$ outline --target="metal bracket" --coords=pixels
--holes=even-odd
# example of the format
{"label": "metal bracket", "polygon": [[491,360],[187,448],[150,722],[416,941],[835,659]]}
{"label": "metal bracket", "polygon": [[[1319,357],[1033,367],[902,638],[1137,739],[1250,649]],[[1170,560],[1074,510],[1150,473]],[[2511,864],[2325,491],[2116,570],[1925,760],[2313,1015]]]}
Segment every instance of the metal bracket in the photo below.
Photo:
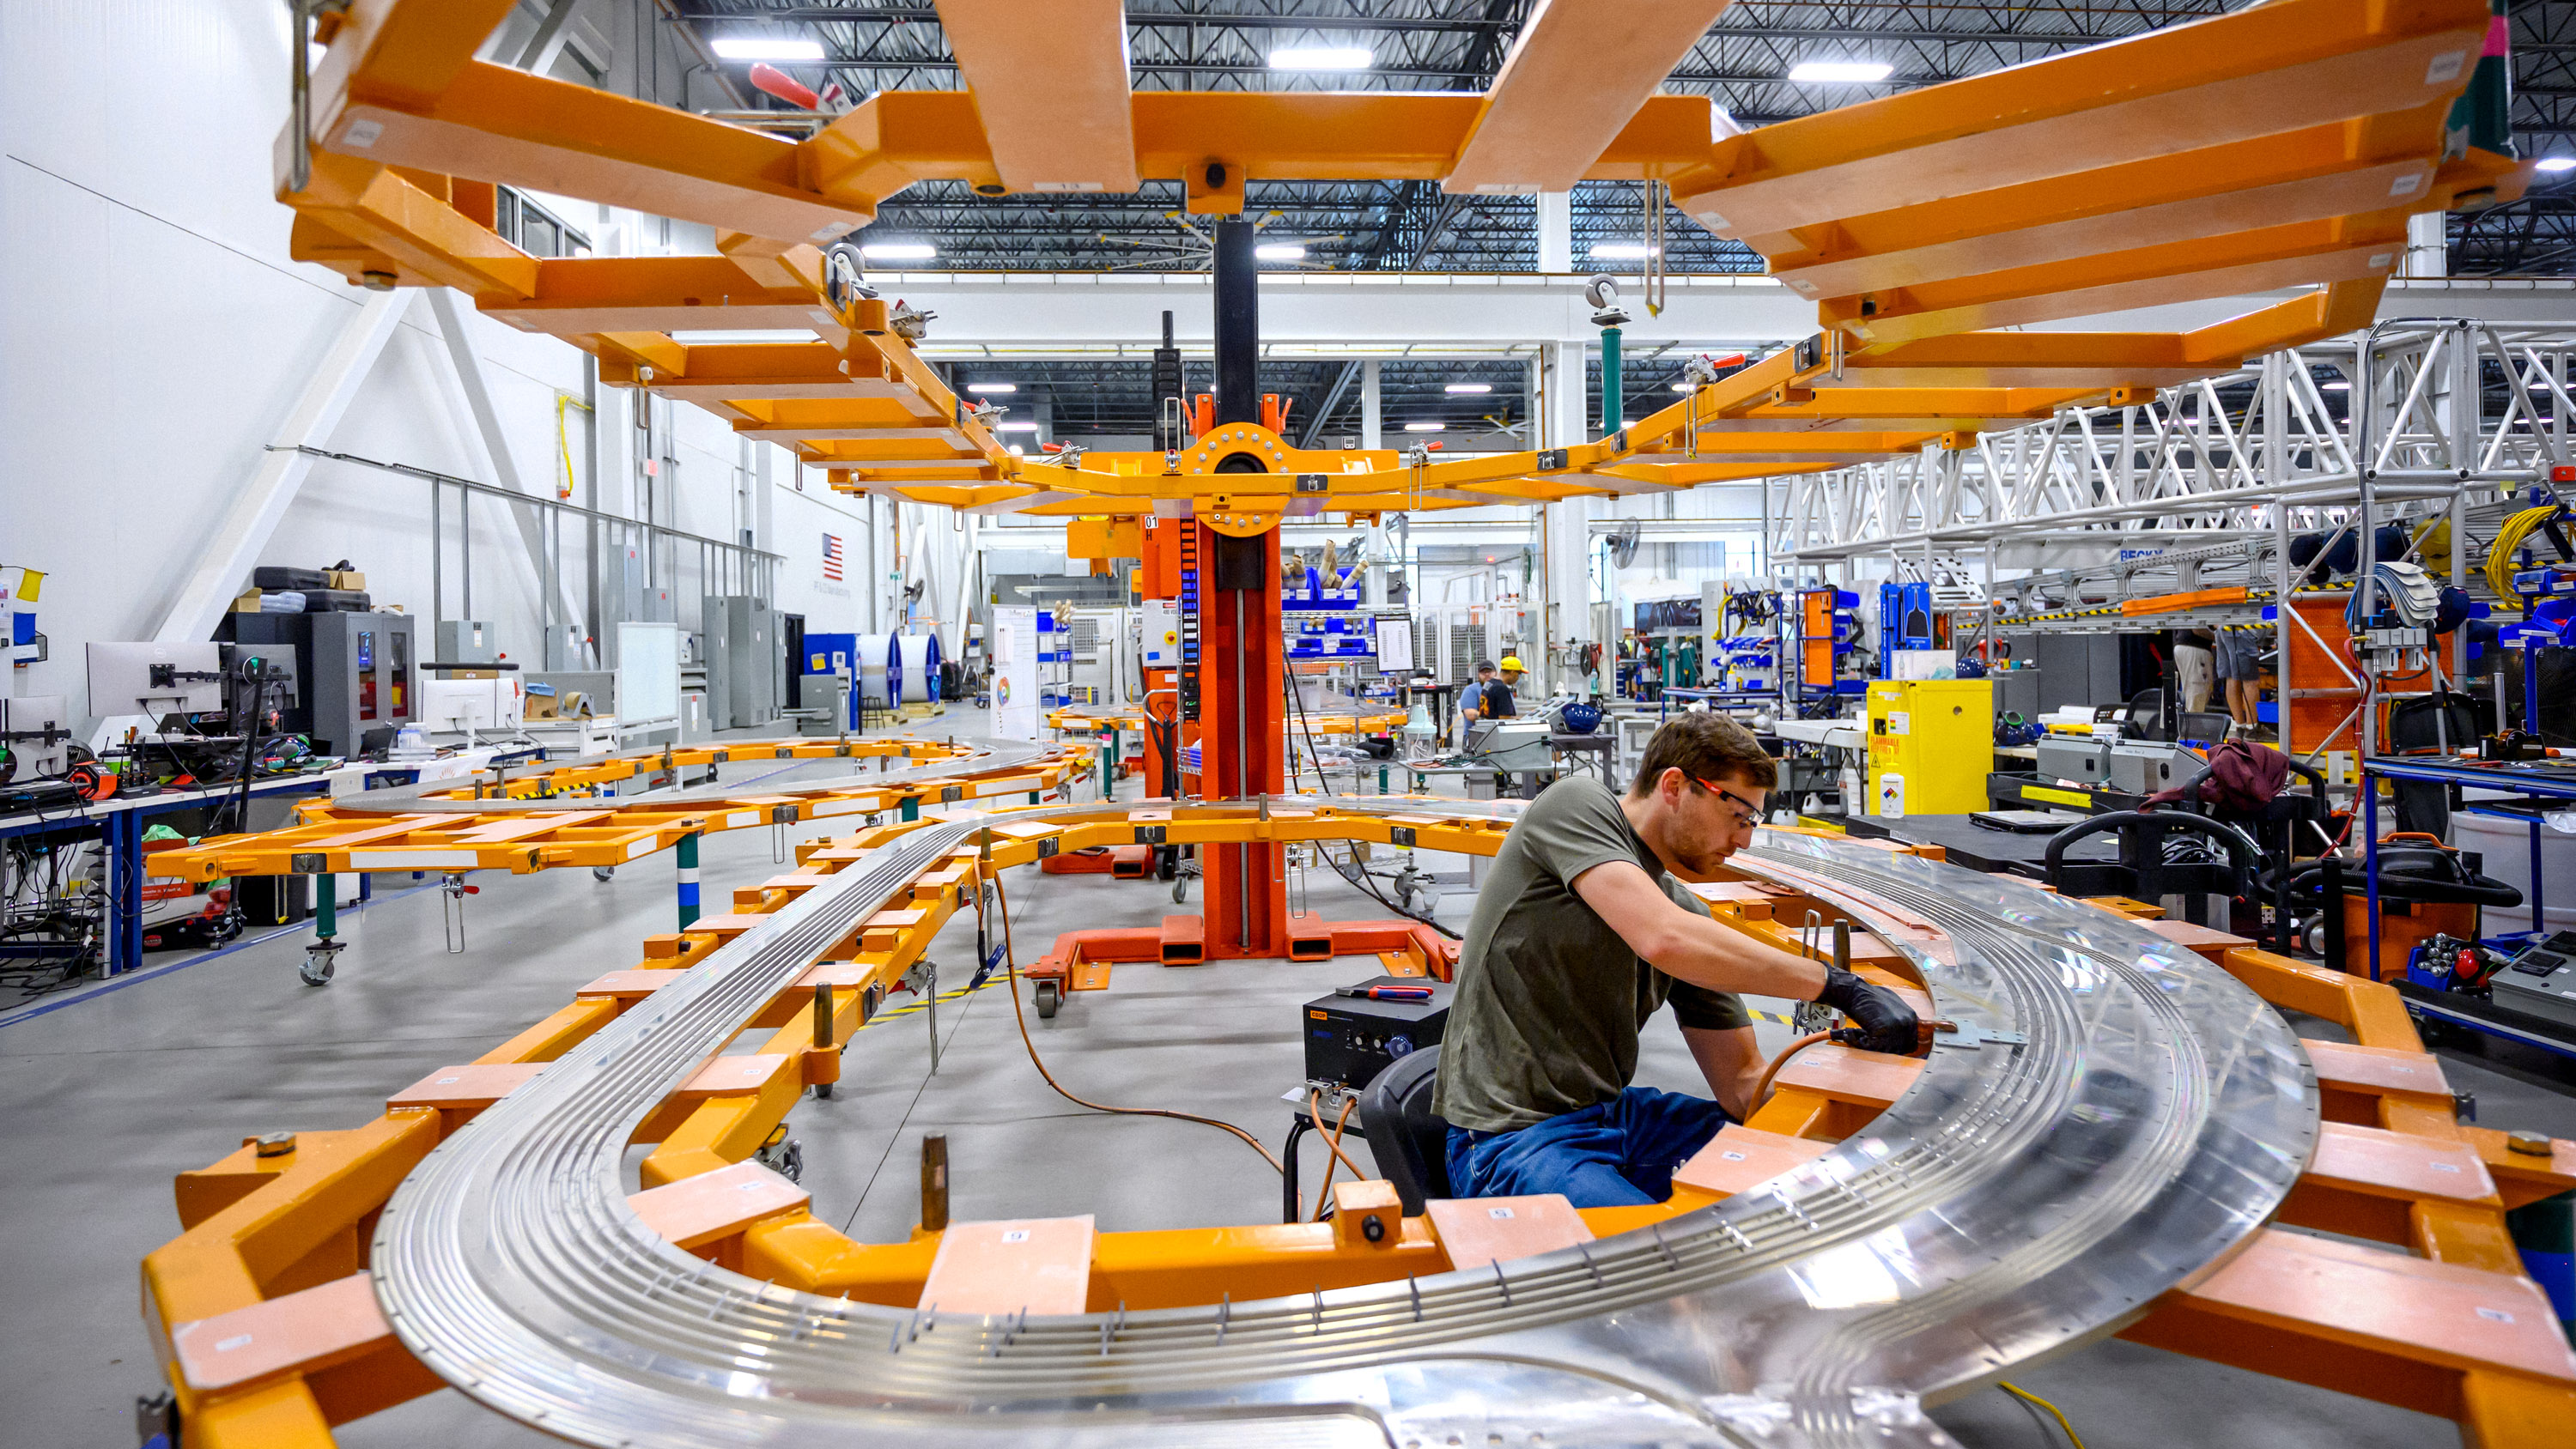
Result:
{"label": "metal bracket", "polygon": [[1959,1047],[1978,1049],[1991,1044],[2026,1046],[2028,1039],[2025,1033],[1992,1031],[1975,1022],[1957,1021],[1935,1022],[1933,1045],[1937,1047]]}

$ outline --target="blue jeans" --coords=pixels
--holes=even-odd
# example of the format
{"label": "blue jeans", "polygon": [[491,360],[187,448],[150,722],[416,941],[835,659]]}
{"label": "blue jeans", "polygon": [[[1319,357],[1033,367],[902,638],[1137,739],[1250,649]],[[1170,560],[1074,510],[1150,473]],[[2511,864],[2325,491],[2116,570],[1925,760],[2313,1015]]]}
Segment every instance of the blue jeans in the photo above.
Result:
{"label": "blue jeans", "polygon": [[1562,1194],[1576,1207],[1653,1204],[1667,1200],[1672,1192],[1672,1174],[1733,1119],[1715,1102],[1704,1098],[1632,1087],[1610,1102],[1558,1116],[1516,1131],[1496,1133],[1451,1127],[1447,1141],[1446,1160],[1453,1194],[1460,1197]]}

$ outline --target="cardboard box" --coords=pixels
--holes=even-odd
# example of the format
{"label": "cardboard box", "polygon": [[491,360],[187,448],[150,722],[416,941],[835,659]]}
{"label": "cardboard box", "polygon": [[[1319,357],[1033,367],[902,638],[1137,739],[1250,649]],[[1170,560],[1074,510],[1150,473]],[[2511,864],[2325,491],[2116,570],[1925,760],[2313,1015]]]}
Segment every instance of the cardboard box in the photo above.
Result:
{"label": "cardboard box", "polygon": [[330,589],[363,592],[367,590],[366,576],[362,571],[348,570],[326,570],[326,587]]}
{"label": "cardboard box", "polygon": [[528,719],[567,719],[578,718],[584,713],[582,692],[578,691],[562,691],[540,694],[532,687],[525,700],[524,717]]}
{"label": "cardboard box", "polygon": [[258,613],[261,609],[262,591],[255,587],[237,595],[230,612],[243,613]]}

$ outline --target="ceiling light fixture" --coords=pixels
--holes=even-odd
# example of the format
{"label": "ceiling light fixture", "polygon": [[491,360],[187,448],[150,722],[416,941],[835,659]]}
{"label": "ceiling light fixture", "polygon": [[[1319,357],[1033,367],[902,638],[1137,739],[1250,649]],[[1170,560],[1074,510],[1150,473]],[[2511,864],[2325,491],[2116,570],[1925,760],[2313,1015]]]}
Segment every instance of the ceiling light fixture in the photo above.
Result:
{"label": "ceiling light fixture", "polygon": [[873,260],[924,260],[934,258],[937,254],[935,246],[927,243],[871,243],[862,245],[860,249],[863,257]]}
{"label": "ceiling light fixture", "polygon": [[1039,425],[1033,421],[1023,421],[1019,422],[1002,422],[993,427],[994,432],[1036,432]]}
{"label": "ceiling light fixture", "polygon": [[968,384],[970,391],[988,394],[1007,394],[1017,392],[1016,384],[1009,382],[972,382]]}
{"label": "ceiling light fixture", "polygon": [[2351,386],[2349,381],[2338,380],[2326,382],[2320,385],[2323,391],[2349,391]]}
{"label": "ceiling light fixture", "polygon": [[1671,390],[1676,393],[1690,393],[1696,390],[1695,385],[1687,381],[1671,383]]}
{"label": "ceiling light fixture", "polygon": [[2576,168],[2576,157],[2562,156],[2551,156],[2539,159],[2535,164],[2535,169],[2542,172],[2551,173],[2564,172]]}
{"label": "ceiling light fixture", "polygon": [[1404,431],[1414,433],[1438,432],[1445,431],[1445,423],[1437,421],[1417,421],[1404,424]]}
{"label": "ceiling light fixture", "polygon": [[1659,254],[1660,249],[1640,243],[1604,242],[1594,244],[1589,250],[1588,256],[1593,259],[1612,259],[1641,260]]}
{"label": "ceiling light fixture", "polygon": [[1489,394],[1492,390],[1491,384],[1468,382],[1446,384],[1444,392],[1455,395],[1472,394]]}
{"label": "ceiling light fixture", "polygon": [[1265,244],[1255,246],[1255,255],[1258,260],[1271,261],[1301,261],[1306,255],[1306,249],[1300,244]]}
{"label": "ceiling light fixture", "polygon": [[1373,53],[1365,47],[1287,47],[1269,52],[1267,61],[1270,68],[1281,70],[1341,71],[1364,70],[1373,67]]}
{"label": "ceiling light fixture", "polygon": [[1892,72],[1892,65],[1870,62],[1811,62],[1799,63],[1788,72],[1787,80],[1798,83],[1869,83],[1885,80]]}
{"label": "ceiling light fixture", "polygon": [[744,36],[719,38],[711,41],[711,48],[720,59],[732,61],[819,62],[826,58],[821,42],[815,40]]}

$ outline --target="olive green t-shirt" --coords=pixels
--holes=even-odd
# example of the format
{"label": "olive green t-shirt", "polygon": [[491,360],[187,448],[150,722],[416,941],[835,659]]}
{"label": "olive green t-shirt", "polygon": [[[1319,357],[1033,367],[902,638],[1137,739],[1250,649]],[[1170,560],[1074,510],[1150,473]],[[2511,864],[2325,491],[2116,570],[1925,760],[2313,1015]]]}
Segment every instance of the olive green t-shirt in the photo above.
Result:
{"label": "olive green t-shirt", "polygon": [[1684,1026],[1724,1030],[1751,1023],[1739,997],[1677,980],[1645,963],[1572,887],[1592,867],[1617,860],[1638,864],[1676,902],[1705,916],[1708,908],[1669,876],[1620,810],[1618,797],[1592,777],[1569,775],[1543,791],[1513,827],[1488,872],[1465,938],[1439,1064],[1433,1110],[1452,1125],[1480,1131],[1510,1131],[1612,1100],[1627,1087],[1637,1070],[1640,1027],[1669,999]]}

